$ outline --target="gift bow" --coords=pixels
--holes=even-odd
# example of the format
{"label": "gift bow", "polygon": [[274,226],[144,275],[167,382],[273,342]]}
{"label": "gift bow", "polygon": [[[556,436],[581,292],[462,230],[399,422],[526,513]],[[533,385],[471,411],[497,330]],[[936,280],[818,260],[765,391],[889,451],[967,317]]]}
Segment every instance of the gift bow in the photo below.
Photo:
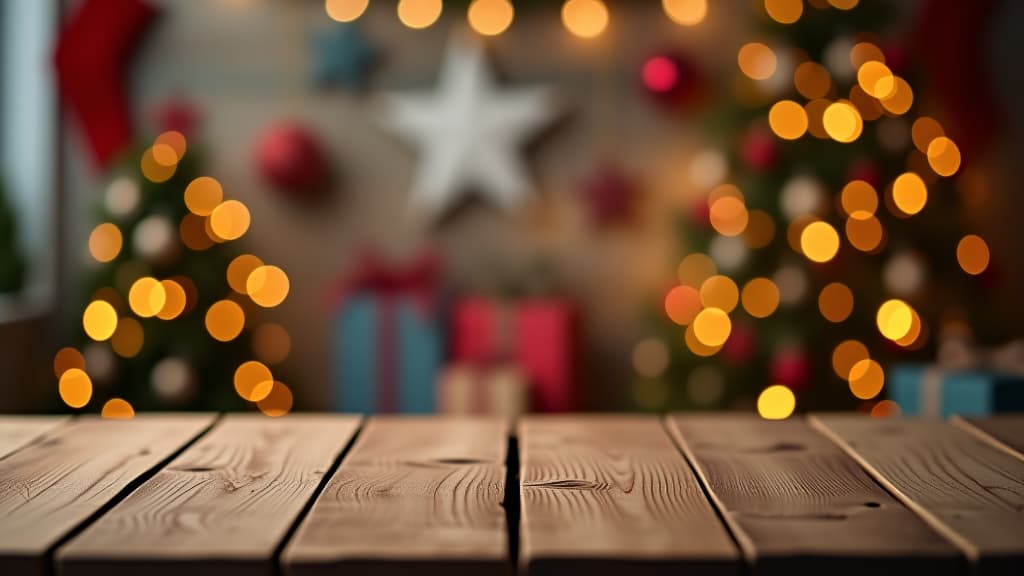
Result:
{"label": "gift bow", "polygon": [[355,292],[369,292],[386,299],[393,299],[401,296],[411,298],[422,312],[431,313],[435,302],[435,290],[440,267],[438,257],[432,252],[424,253],[405,266],[397,267],[386,264],[374,251],[366,251],[352,276],[335,283],[327,292],[327,303],[329,307],[337,306]]}
{"label": "gift bow", "polygon": [[983,348],[972,346],[965,338],[955,339],[951,338],[940,346],[939,355],[939,365],[948,369],[960,370],[980,368],[994,370],[1007,373],[1024,375],[1024,340],[1014,340],[996,348]]}

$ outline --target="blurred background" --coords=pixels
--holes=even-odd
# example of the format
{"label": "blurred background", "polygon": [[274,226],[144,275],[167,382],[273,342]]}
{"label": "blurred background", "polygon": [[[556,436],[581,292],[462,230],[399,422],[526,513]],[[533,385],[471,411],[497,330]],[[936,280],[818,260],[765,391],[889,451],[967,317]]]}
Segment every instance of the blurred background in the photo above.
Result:
{"label": "blurred background", "polygon": [[7,0],[0,5],[0,304],[0,411],[90,411],[123,418],[139,410],[258,410],[275,417],[294,410],[519,414],[524,411],[744,409],[772,419],[815,408],[929,415],[1024,410],[1024,320],[1020,181],[1024,134],[1019,63],[1024,4],[1006,1],[760,0]]}

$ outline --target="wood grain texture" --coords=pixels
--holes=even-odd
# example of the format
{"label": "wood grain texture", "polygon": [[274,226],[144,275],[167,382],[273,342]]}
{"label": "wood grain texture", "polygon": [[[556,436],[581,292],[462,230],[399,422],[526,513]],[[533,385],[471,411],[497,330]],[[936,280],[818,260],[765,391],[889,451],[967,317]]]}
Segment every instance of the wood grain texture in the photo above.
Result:
{"label": "wood grain texture", "polygon": [[165,460],[213,423],[214,415],[143,415],[131,420],[104,420],[91,416],[80,417],[45,434],[40,440],[0,461],[0,574],[43,574],[46,570],[46,554],[59,540],[120,496],[132,482]]}
{"label": "wood grain texture", "polygon": [[695,416],[676,415],[670,418],[670,430],[698,472],[729,525],[751,567],[752,575],[856,575],[957,574],[962,564],[956,549],[874,482],[851,458],[801,420],[773,422],[745,415]]}
{"label": "wood grain texture", "polygon": [[501,574],[510,567],[505,513],[502,504],[504,494],[507,422],[499,418],[375,417],[366,424],[357,441],[283,552],[282,563],[286,574],[298,576],[343,573],[347,575],[416,574]]}
{"label": "wood grain texture", "polygon": [[1024,574],[1024,462],[980,440],[963,430],[942,421],[893,419],[882,422],[852,415],[820,415],[813,418],[813,424],[828,434],[867,469],[877,480],[955,544],[975,566],[977,574]]}
{"label": "wood grain texture", "polygon": [[529,416],[519,423],[521,499],[521,562],[530,575],[582,573],[593,575],[632,574],[739,574],[739,554],[691,470],[667,434],[660,420],[653,416]]}
{"label": "wood grain texture", "polygon": [[317,416],[294,414],[274,420],[258,414],[225,415],[214,428],[119,504],[56,553],[62,576],[104,575],[111,576],[182,574],[205,576],[239,574],[272,575],[275,565],[275,552],[329,469],[350,441],[361,419],[353,416]]}
{"label": "wood grain texture", "polygon": [[981,418],[965,418],[957,416],[953,417],[953,423],[976,435],[980,432],[982,439],[990,442],[994,440],[1000,448],[1005,450],[1016,457],[1024,458],[1024,414],[1014,414],[1012,415],[1000,415]]}
{"label": "wood grain texture", "polygon": [[52,429],[69,421],[70,417],[62,416],[35,416],[1,415],[0,420],[0,459],[22,448]]}

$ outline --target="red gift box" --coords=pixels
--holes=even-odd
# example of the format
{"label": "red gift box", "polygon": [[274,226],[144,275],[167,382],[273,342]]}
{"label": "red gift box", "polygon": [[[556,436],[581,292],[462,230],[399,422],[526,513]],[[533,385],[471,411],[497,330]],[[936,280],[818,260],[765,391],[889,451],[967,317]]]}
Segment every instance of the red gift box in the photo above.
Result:
{"label": "red gift box", "polygon": [[563,412],[575,409],[574,377],[573,312],[568,301],[556,299],[531,299],[508,302],[482,298],[468,298],[458,301],[453,308],[451,325],[453,358],[455,362],[485,365],[500,363],[511,363],[524,373],[529,382],[534,409],[541,412]]}

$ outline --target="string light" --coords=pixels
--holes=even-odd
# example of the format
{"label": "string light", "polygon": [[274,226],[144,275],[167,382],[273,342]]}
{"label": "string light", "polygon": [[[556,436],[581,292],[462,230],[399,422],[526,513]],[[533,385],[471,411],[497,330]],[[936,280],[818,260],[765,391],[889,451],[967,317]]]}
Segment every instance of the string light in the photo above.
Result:
{"label": "string light", "polygon": [[728,196],[715,200],[709,207],[709,217],[712,227],[720,234],[724,236],[737,236],[743,233],[748,223],[748,213],[743,201],[734,197]]}
{"label": "string light", "polygon": [[862,119],[858,111],[851,103],[844,101],[839,101],[831,104],[823,111],[822,120],[825,132],[833,139],[842,143],[849,143],[855,141],[861,134],[863,127]]}
{"label": "string light", "polygon": [[509,0],[473,0],[468,9],[467,16],[470,26],[477,32],[486,36],[493,36],[503,33],[511,24],[514,17],[514,8]]}
{"label": "string light", "polygon": [[232,290],[240,294],[248,294],[247,289],[247,281],[252,271],[264,264],[262,260],[256,256],[251,254],[242,254],[231,261],[228,266],[226,274],[228,283]]}
{"label": "string light", "polygon": [[123,358],[131,358],[137,355],[142,348],[144,341],[144,332],[140,323],[133,318],[121,318],[118,323],[118,326],[110,340],[113,351],[119,356]]}
{"label": "string light", "polygon": [[671,321],[681,326],[689,325],[697,314],[701,309],[701,305],[699,292],[693,286],[683,285],[679,285],[672,288],[666,295],[664,303],[665,312]]}
{"label": "string light", "polygon": [[854,365],[863,360],[869,358],[869,352],[864,344],[856,340],[851,339],[844,341],[837,345],[833,351],[832,358],[832,365],[833,369],[838,376],[844,380],[848,380],[850,372]]}
{"label": "string light", "polygon": [[110,338],[114,333],[116,329],[118,321],[118,317],[114,308],[110,303],[103,300],[95,300],[86,307],[83,313],[83,328],[89,338],[98,341],[104,341]]}
{"label": "string light", "polygon": [[702,284],[699,292],[701,304],[707,308],[717,308],[727,313],[732,311],[737,306],[739,299],[739,291],[735,282],[729,277],[722,275],[717,275],[709,278]]}
{"label": "string light", "polygon": [[274,307],[280,304],[287,296],[290,287],[290,283],[287,275],[281,268],[274,266],[265,265],[255,268],[249,275],[246,282],[246,292],[255,303],[266,308]]}
{"label": "string light", "polygon": [[155,317],[163,308],[167,297],[165,288],[158,280],[152,277],[143,277],[133,283],[129,291],[128,300],[131,310],[137,315],[143,318]]}
{"label": "string light", "polygon": [[281,325],[273,323],[267,323],[259,326],[253,333],[253,348],[255,356],[266,364],[273,365],[283,362],[289,356],[291,348],[291,340],[289,332]]}
{"label": "string light", "polygon": [[870,416],[873,418],[890,418],[899,416],[901,412],[899,404],[891,400],[881,400],[873,406],[870,412]]}
{"label": "string light", "polygon": [[851,217],[845,221],[845,233],[848,240],[853,247],[863,252],[873,252],[878,250],[881,245],[884,238],[884,231],[880,222],[874,215],[869,215],[863,218],[857,217]]}
{"label": "string light", "polygon": [[854,364],[849,373],[849,386],[852,394],[859,399],[864,400],[869,400],[876,397],[881,392],[884,385],[884,372],[879,364],[875,361],[871,359],[863,359]]}
{"label": "string light", "polygon": [[892,299],[883,303],[879,308],[876,315],[876,324],[881,334],[890,340],[896,341],[904,337],[910,332],[913,322],[914,311],[905,301],[897,299]]}
{"label": "string light", "polygon": [[233,381],[236,392],[241,398],[251,402],[257,402],[262,400],[270,394],[274,383],[272,372],[267,366],[257,361],[246,361],[235,370]]}
{"label": "string light", "polygon": [[850,49],[850,62],[854,70],[860,70],[861,67],[868,62],[874,61],[879,62],[884,64],[886,60],[884,54],[878,46],[869,42],[859,42]]}
{"label": "string light", "polygon": [[803,10],[803,0],[764,0],[764,6],[766,11],[770,18],[781,24],[791,24],[797,21],[801,17]]}
{"label": "string light", "polygon": [[730,318],[726,312],[717,308],[704,308],[694,319],[690,327],[698,341],[706,347],[717,347],[722,346],[731,334],[732,326]]}
{"label": "string light", "polygon": [[365,11],[369,4],[369,0],[325,0],[325,10],[329,17],[338,22],[350,22],[359,18]]}
{"label": "string light", "polygon": [[803,136],[807,129],[808,121],[806,113],[802,105],[790,100],[783,100],[774,104],[769,111],[769,124],[773,132],[781,138],[788,140],[794,140]]}
{"label": "string light", "polygon": [[687,328],[684,334],[684,340],[687,347],[693,354],[702,357],[709,357],[718,353],[721,349],[723,345],[710,346],[700,341],[696,334],[692,322]]}
{"label": "string light", "polygon": [[742,236],[744,241],[748,247],[755,249],[763,248],[769,244],[774,239],[776,228],[774,220],[767,212],[760,210],[751,210],[748,214],[748,222]]}
{"label": "string light", "polygon": [[893,183],[892,194],[894,205],[905,215],[914,215],[921,211],[927,202],[928,194],[926,186],[920,176],[913,172],[905,172],[897,177]]}
{"label": "string light", "polygon": [[423,29],[428,27],[435,23],[440,17],[443,7],[441,0],[399,0],[397,7],[397,13],[400,21],[406,26],[413,29]]}
{"label": "string light", "polygon": [[158,162],[154,156],[153,147],[146,150],[143,154],[140,161],[140,170],[145,178],[154,183],[162,183],[170,179],[175,172],[177,164],[164,165]]}
{"label": "string light", "polygon": [[687,26],[695,26],[705,19],[707,12],[707,0],[662,0],[662,7],[667,16],[674,22],[680,25]]}
{"label": "string light", "polygon": [[825,286],[819,294],[818,303],[819,310],[823,317],[833,323],[838,323],[847,319],[852,312],[854,304],[854,300],[852,292],[846,285],[838,282],[834,282]]}
{"label": "string light", "polygon": [[187,141],[185,137],[181,132],[174,130],[170,130],[162,133],[155,139],[154,150],[159,146],[162,151],[161,155],[166,155],[168,149],[173,155],[173,159],[166,163],[166,165],[177,164],[184,156],[187,149]]}
{"label": "string light", "polygon": [[101,418],[106,419],[110,419],[125,420],[134,418],[135,412],[131,404],[122,398],[110,398],[103,406],[101,410]]}
{"label": "string light", "polygon": [[230,300],[221,300],[212,304],[205,315],[205,325],[209,334],[218,341],[225,342],[235,339],[242,331],[245,321],[245,313],[237,303]]}
{"label": "string light", "polygon": [[258,401],[257,406],[260,411],[265,415],[271,417],[280,417],[285,415],[291,410],[293,403],[293,396],[289,388],[281,382],[275,381],[270,393],[262,400]]}
{"label": "string light", "polygon": [[794,71],[794,86],[801,95],[810,100],[826,97],[831,89],[831,78],[827,69],[822,65],[812,61],[805,61],[796,67]]}
{"label": "string light", "polygon": [[761,418],[768,420],[783,420],[791,416],[795,409],[796,403],[796,399],[794,394],[787,386],[777,384],[768,387],[763,390],[759,396],[757,402],[757,410]]}
{"label": "string light", "polygon": [[912,140],[916,148],[923,153],[927,153],[930,143],[935,139],[944,135],[944,131],[941,125],[931,117],[923,116],[914,121],[911,131],[912,135]]}
{"label": "string light", "polygon": [[718,272],[717,267],[713,260],[708,255],[698,252],[690,254],[683,258],[677,269],[677,277],[681,283],[697,288],[708,278]]}
{"label": "string light", "polygon": [[987,269],[990,261],[990,252],[987,243],[979,236],[971,234],[963,237],[958,243],[956,251],[957,259],[958,263],[963,271],[971,275],[979,275]]}
{"label": "string light", "polygon": [[58,384],[58,391],[62,401],[71,408],[81,408],[87,405],[92,397],[93,389],[92,381],[89,376],[84,370],[77,368],[70,368],[63,373],[60,378]]}
{"label": "string light", "polygon": [[778,307],[780,300],[780,292],[776,284],[768,278],[753,278],[744,285],[741,296],[743,308],[754,318],[765,318],[771,315]]}
{"label": "string light", "polygon": [[59,379],[68,369],[75,368],[84,370],[86,366],[84,357],[76,348],[66,347],[59,350],[54,356],[53,365],[55,376]]}
{"label": "string light", "polygon": [[114,223],[106,222],[95,227],[90,234],[88,240],[88,249],[91,256],[97,261],[102,263],[109,262],[116,258],[119,254],[123,245],[123,238],[120,230]]}
{"label": "string light", "polygon": [[229,200],[219,204],[210,214],[208,221],[211,230],[216,236],[215,240],[219,238],[223,241],[237,240],[248,230],[251,220],[250,213],[244,204],[236,200]]}
{"label": "string light", "polygon": [[215,179],[206,175],[193,180],[188,184],[184,193],[184,202],[190,212],[198,216],[207,216],[223,201],[223,190],[221,184]]}
{"label": "string light", "polygon": [[561,13],[563,25],[573,34],[581,38],[587,39],[597,37],[608,27],[609,17],[608,9],[602,0],[567,0],[563,5]]}
{"label": "string light", "polygon": [[852,180],[845,185],[840,196],[841,205],[846,214],[852,218],[865,219],[872,216],[878,208],[878,196],[873,186],[862,180]]}
{"label": "string light", "polygon": [[831,260],[837,253],[839,246],[839,238],[835,229],[829,224],[823,221],[814,221],[807,225],[800,234],[800,245],[802,253],[811,261],[821,263]]}
{"label": "string light", "polygon": [[767,45],[757,42],[750,42],[741,47],[737,56],[738,65],[742,73],[753,80],[764,80],[770,78],[776,71],[778,62],[775,53]]}
{"label": "string light", "polygon": [[901,115],[907,112],[912,107],[913,101],[913,91],[908,82],[901,77],[894,77],[894,90],[890,95],[881,99],[882,106],[890,113],[894,115]]}
{"label": "string light", "polygon": [[883,100],[894,95],[896,91],[896,78],[889,68],[882,62],[878,60],[869,60],[859,67],[857,74],[858,85],[868,94],[879,100]]}
{"label": "string light", "polygon": [[961,155],[959,149],[954,141],[944,136],[937,136],[930,141],[927,146],[926,151],[929,164],[934,172],[941,176],[951,176],[959,170],[961,162]]}
{"label": "string light", "polygon": [[175,280],[165,279],[160,282],[165,294],[165,302],[156,316],[163,320],[171,320],[182,314],[187,306],[188,300],[187,294],[184,287]]}

